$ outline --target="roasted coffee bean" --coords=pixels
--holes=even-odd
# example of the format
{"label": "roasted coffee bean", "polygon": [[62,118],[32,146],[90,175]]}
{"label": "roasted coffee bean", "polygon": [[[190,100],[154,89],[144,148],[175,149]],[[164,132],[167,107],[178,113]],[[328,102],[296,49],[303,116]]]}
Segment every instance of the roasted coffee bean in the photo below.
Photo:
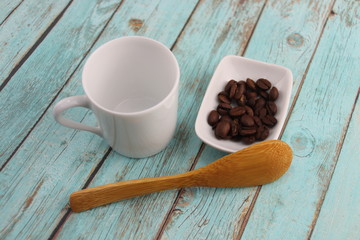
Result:
{"label": "roasted coffee bean", "polygon": [[270,127],[271,127],[275,126],[277,122],[276,118],[274,118],[274,117],[270,115],[266,115],[265,117],[261,118],[261,121],[266,125]]}
{"label": "roasted coffee bean", "polygon": [[231,122],[225,121],[220,121],[217,125],[215,129],[215,136],[218,138],[223,139],[227,137],[230,131],[231,126],[230,123]]}
{"label": "roasted coffee bean", "polygon": [[221,115],[220,121],[226,121],[231,122],[232,120],[232,118],[228,115],[223,115],[222,117]]}
{"label": "roasted coffee bean", "polygon": [[268,99],[269,98],[269,94],[265,91],[260,90],[259,93],[259,95],[265,99]]}
{"label": "roasted coffee bean", "polygon": [[250,107],[254,107],[256,103],[256,99],[255,98],[252,98],[248,99],[247,103]]}
{"label": "roasted coffee bean", "polygon": [[256,128],[244,129],[246,128],[241,128],[239,131],[239,135],[244,136],[246,136],[251,135],[256,133]]}
{"label": "roasted coffee bean", "polygon": [[274,115],[275,115],[277,111],[277,107],[275,103],[273,101],[269,101],[268,103],[267,101],[266,108],[269,113],[269,114]]}
{"label": "roasted coffee bean", "polygon": [[253,80],[249,78],[247,78],[246,82],[246,86],[250,89],[254,91],[256,91],[256,85],[254,81],[255,80]]}
{"label": "roasted coffee bean", "polygon": [[246,85],[245,81],[239,81],[238,83],[238,87],[241,95],[245,93],[246,89]]}
{"label": "roasted coffee bean", "polygon": [[274,87],[270,90],[269,95],[269,100],[274,101],[278,98],[279,94],[278,89],[275,87]]}
{"label": "roasted coffee bean", "polygon": [[255,123],[258,127],[263,125],[259,117],[258,116],[254,116],[253,118]]}
{"label": "roasted coffee bean", "polygon": [[228,95],[225,91],[223,91],[218,94],[218,98],[219,102],[221,102],[229,104],[231,103],[231,101]]}
{"label": "roasted coffee bean", "polygon": [[229,92],[232,84],[236,83],[236,81],[234,80],[230,80],[226,85],[224,90],[227,92]]}
{"label": "roasted coffee bean", "polygon": [[254,112],[252,108],[248,106],[244,106],[247,114],[252,117],[254,116]]}
{"label": "roasted coffee bean", "polygon": [[217,110],[217,111],[220,115],[224,115],[228,114],[228,111],[224,109],[218,107]]}
{"label": "roasted coffee bean", "polygon": [[248,136],[244,137],[241,139],[244,144],[249,144],[247,145],[254,143],[256,139],[255,140],[255,136]]}
{"label": "roasted coffee bean", "polygon": [[232,121],[231,124],[231,136],[233,136],[233,137],[238,135],[239,127],[239,125],[237,121]]}
{"label": "roasted coffee bean", "polygon": [[242,94],[243,95],[245,91],[245,85],[241,84],[237,84],[237,88],[235,94],[233,98],[236,100],[239,100]]}
{"label": "roasted coffee bean", "polygon": [[266,108],[261,108],[259,111],[259,117],[260,119],[266,116],[267,115],[267,111]]}
{"label": "roasted coffee bean", "polygon": [[256,140],[261,140],[261,141],[266,139],[267,138],[269,134],[269,130],[266,126],[262,125],[263,126],[258,127],[257,130],[255,137],[256,137]]}
{"label": "roasted coffee bean", "polygon": [[264,107],[266,103],[266,101],[262,98],[260,98],[256,100],[255,106],[255,110],[258,109],[260,109]]}
{"label": "roasted coffee bean", "polygon": [[230,104],[224,103],[220,103],[217,108],[217,110],[220,115],[224,115],[228,113],[228,111],[232,108]]}
{"label": "roasted coffee bean", "polygon": [[216,110],[212,110],[208,116],[208,120],[207,118],[209,125],[213,126],[217,124],[215,123],[218,123],[219,119],[219,114]]}
{"label": "roasted coffee bean", "polygon": [[256,81],[256,85],[259,89],[266,90],[270,89],[271,85],[270,81],[266,80],[268,79],[261,78]]}
{"label": "roasted coffee bean", "polygon": [[278,98],[279,94],[278,89],[272,86],[269,80],[262,78],[258,79],[256,82],[249,78],[244,81],[242,80],[237,82],[233,80],[228,81],[223,91],[218,94],[218,98],[219,104],[216,110],[210,112],[207,120],[214,130],[216,137],[220,139],[230,139],[234,141],[241,141],[247,144],[251,144],[257,140],[260,141],[265,140],[269,135],[269,129],[277,124],[277,120],[274,116],[277,111],[277,107],[274,101]]}
{"label": "roasted coffee bean", "polygon": [[246,98],[245,95],[241,95],[239,99],[237,100],[237,104],[240,106],[245,106],[246,102]]}
{"label": "roasted coffee bean", "polygon": [[246,92],[245,95],[247,99],[253,98],[257,98],[258,94],[256,92],[248,91],[250,92]]}
{"label": "roasted coffee bean", "polygon": [[229,95],[230,99],[233,99],[235,95],[237,89],[237,85],[238,84],[234,83],[230,86]]}
{"label": "roasted coffee bean", "polygon": [[248,114],[244,114],[241,118],[240,121],[243,126],[245,126],[249,127],[254,126],[254,119],[250,116]]}
{"label": "roasted coffee bean", "polygon": [[246,112],[245,108],[241,106],[237,106],[239,107],[232,108],[229,112],[229,115],[233,117],[238,117],[242,115]]}

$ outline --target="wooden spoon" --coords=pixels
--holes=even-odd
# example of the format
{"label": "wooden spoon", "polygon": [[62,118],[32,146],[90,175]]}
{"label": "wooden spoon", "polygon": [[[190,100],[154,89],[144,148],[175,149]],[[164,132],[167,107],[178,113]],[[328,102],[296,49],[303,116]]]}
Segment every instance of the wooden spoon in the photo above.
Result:
{"label": "wooden spoon", "polygon": [[232,154],[225,156],[210,164],[198,169],[177,175],[131,180],[104,185],[82,190],[71,194],[70,197],[70,205],[73,211],[79,212],[117,201],[155,192],[177,188],[198,186],[211,187],[243,187],[261,185],[272,182],[279,178],[286,172],[290,165],[292,160],[292,150],[289,145],[279,140],[271,140],[258,143]]}

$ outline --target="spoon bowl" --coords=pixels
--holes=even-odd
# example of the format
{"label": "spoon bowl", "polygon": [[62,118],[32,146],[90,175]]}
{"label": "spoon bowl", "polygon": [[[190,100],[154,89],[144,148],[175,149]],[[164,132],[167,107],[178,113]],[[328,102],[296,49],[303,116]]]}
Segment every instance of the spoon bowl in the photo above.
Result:
{"label": "spoon bowl", "polygon": [[132,180],[114,183],[82,190],[71,194],[70,199],[70,206],[74,212],[78,212],[86,210],[113,202],[138,196],[155,192],[177,188],[198,186],[209,187],[246,187],[266,184],[274,181],[282,176],[289,168],[293,157],[292,150],[288,144],[279,140],[271,140],[258,143],[232,154],[223,157],[210,164],[198,169],[177,175]]}

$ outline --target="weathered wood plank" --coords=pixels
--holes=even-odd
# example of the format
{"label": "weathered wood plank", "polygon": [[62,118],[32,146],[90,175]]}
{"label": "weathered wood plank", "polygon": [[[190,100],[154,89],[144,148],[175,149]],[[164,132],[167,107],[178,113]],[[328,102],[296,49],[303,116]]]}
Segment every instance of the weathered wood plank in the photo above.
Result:
{"label": "weathered wood plank", "polygon": [[[27,0],[20,4],[20,5],[16,10],[0,27],[0,52],[2,60],[0,63],[0,87],[4,84],[11,72],[31,48],[68,4],[71,0],[50,0],[42,1],[40,5],[38,0]],[[18,1],[11,1],[11,5],[14,3]]]}
{"label": "weathered wood plank", "polygon": [[[285,1],[269,1],[265,7],[247,48],[244,56],[278,64],[284,65],[292,70],[294,79],[294,85],[292,99],[297,91],[312,55],[315,49],[331,5],[331,1],[313,2],[309,5],[305,2],[298,2],[291,4]],[[192,188],[184,191],[170,218],[164,231],[163,239],[185,239],[189,238],[200,239],[238,239],[240,230],[257,188],[220,189]],[[203,166],[226,154],[206,146],[197,163],[196,168]],[[292,39],[296,36],[302,40],[300,44],[295,45]]]}
{"label": "weathered wood plank", "polygon": [[359,143],[360,121],[360,99],[358,98],[346,136],[339,158],[337,162],[335,171],[332,177],[329,188],[327,193],[313,232],[311,238],[316,239],[338,240],[339,239],[360,239],[360,230],[358,226],[360,219],[360,210],[359,206],[360,200],[360,187],[359,189],[360,176],[359,172],[360,166],[360,152]]}
{"label": "weathered wood plank", "polygon": [[58,24],[54,27],[50,33],[42,43],[27,60],[1,92],[0,97],[1,110],[0,119],[0,127],[3,136],[0,147],[0,165],[4,164],[28,133],[70,76],[82,60],[84,55],[92,45],[108,20],[119,4],[119,1],[115,0],[103,2],[91,0],[85,4],[81,1],[76,1],[72,3]]}
{"label": "weathered wood plank", "polygon": [[[195,135],[193,126],[199,105],[207,84],[215,67],[223,56],[243,50],[247,42],[264,3],[264,2],[245,1],[240,3],[236,1],[204,1],[199,4],[184,31],[173,50],[179,62],[182,74],[181,78],[179,106],[179,126],[174,139],[164,151],[153,157],[140,160],[128,159],[113,153],[109,155],[92,182],[92,186],[123,180],[180,173],[188,170],[192,164],[202,142]],[[179,191],[173,190],[123,201],[77,214],[71,214],[63,226],[58,236],[61,239],[86,237],[89,232],[95,239],[155,239],[162,223],[170,210]],[[98,222],[107,222],[106,228],[99,226]]]}
{"label": "weathered wood plank", "polygon": [[[96,135],[66,128],[56,123],[51,114],[53,104],[50,108],[0,174],[0,207],[1,211],[0,232],[0,238],[18,239],[48,237],[67,210],[68,198],[71,192],[81,189],[109,147]],[[139,34],[155,38],[169,46],[174,43],[195,6],[198,1],[178,1],[176,11],[168,11],[174,2],[164,1],[150,1],[146,3],[142,1],[127,1],[122,5],[96,43],[92,50],[107,41],[120,36]],[[83,94],[81,83],[81,65],[61,92],[56,101],[68,96]],[[82,121],[88,124],[95,124],[94,116],[89,112],[74,109],[67,113],[68,117],[78,121]],[[108,5],[104,6],[98,1],[98,6],[94,8],[90,3],[89,6],[95,17],[106,15],[105,11],[115,10],[114,6]],[[86,12],[81,13],[82,4],[75,2],[68,10],[68,14],[73,14],[77,12],[83,16]],[[66,63],[67,59],[57,55],[58,60],[64,67],[73,68]],[[85,33],[81,32],[73,32],[72,38],[77,40]],[[134,17],[142,21],[142,26],[132,24]],[[103,26],[93,26],[90,19],[86,26],[99,28]],[[80,48],[81,53],[85,54],[86,49]],[[54,37],[61,39],[56,32]],[[164,35],[162,29],[168,29]],[[66,78],[60,80],[65,83]],[[48,37],[52,39],[51,32]],[[90,31],[88,28],[82,31]],[[47,44],[45,39],[43,44]],[[77,43],[74,47],[79,47]],[[57,51],[62,51],[61,47]]]}
{"label": "weathered wood plank", "polygon": [[6,18],[8,18],[14,11],[24,0],[2,0],[0,3],[0,26],[2,25]]}
{"label": "weathered wood plank", "polygon": [[[324,198],[341,149],[343,138],[346,131],[359,86],[360,64],[360,59],[358,55],[360,51],[360,21],[355,10],[360,8],[360,1],[348,1],[338,0],[334,8],[335,14],[331,15],[327,23],[323,34],[290,119],[282,138],[291,145],[294,151],[293,163],[285,177],[272,184],[263,186],[242,237],[246,239],[306,239],[312,231]],[[328,229],[332,234],[339,228]],[[345,239],[343,236],[338,239]]]}

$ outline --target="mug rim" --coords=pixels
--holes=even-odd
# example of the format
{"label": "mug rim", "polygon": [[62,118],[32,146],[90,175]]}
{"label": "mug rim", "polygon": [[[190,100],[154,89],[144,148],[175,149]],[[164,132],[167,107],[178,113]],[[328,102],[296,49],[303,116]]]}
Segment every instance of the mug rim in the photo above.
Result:
{"label": "mug rim", "polygon": [[[82,86],[84,90],[87,97],[89,98],[90,102],[103,111],[110,113],[114,115],[129,116],[133,116],[147,113],[152,111],[160,107],[165,102],[177,91],[179,83],[180,73],[179,65],[175,56],[172,52],[167,46],[160,42],[156,40],[147,37],[141,36],[123,36],[125,37],[116,38],[109,41],[103,44],[94,51],[85,62],[82,72]],[[175,82],[171,89],[163,99],[156,104],[146,109],[140,111],[130,112],[121,112],[112,110],[105,107],[100,104],[91,97],[88,92],[86,88],[87,88],[84,81],[85,77],[84,78],[84,73],[89,61],[94,55],[94,54],[102,49],[108,45],[116,41],[122,40],[125,39],[140,39],[144,40],[149,41],[160,46],[165,49],[165,51],[169,53],[170,57],[174,60],[175,66]]]}

